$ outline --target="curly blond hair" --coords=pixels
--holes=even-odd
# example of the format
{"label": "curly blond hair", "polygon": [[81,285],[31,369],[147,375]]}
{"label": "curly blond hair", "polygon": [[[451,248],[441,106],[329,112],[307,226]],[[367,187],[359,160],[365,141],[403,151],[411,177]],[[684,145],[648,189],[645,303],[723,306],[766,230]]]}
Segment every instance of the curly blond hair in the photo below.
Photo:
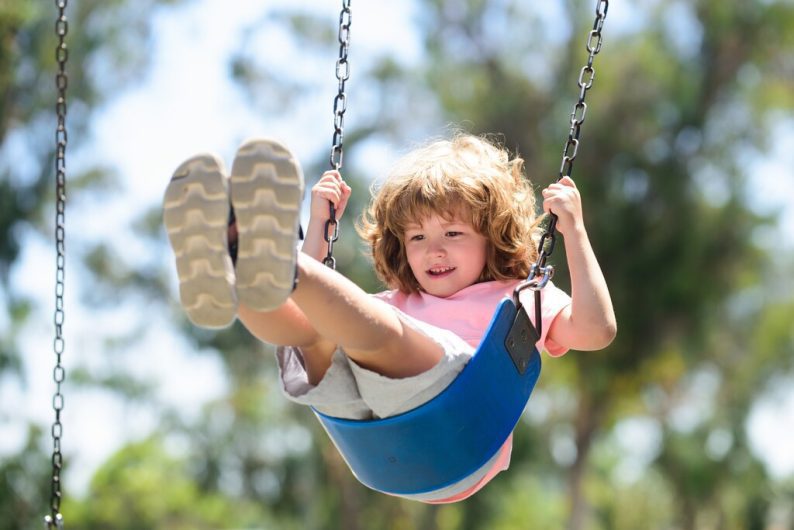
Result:
{"label": "curly blond hair", "polygon": [[408,293],[419,292],[420,287],[409,266],[406,254],[404,236],[407,225],[419,222],[434,213],[448,219],[458,216],[470,222],[474,229],[488,240],[486,263],[478,281],[501,280],[527,278],[532,263],[537,259],[538,221],[535,210],[535,198],[530,184],[523,174],[524,161],[519,157],[511,158],[507,150],[491,138],[458,133],[450,139],[433,141],[411,152],[398,161],[382,184],[373,186],[371,203],[357,225],[358,233],[369,243],[377,275],[388,287]]}

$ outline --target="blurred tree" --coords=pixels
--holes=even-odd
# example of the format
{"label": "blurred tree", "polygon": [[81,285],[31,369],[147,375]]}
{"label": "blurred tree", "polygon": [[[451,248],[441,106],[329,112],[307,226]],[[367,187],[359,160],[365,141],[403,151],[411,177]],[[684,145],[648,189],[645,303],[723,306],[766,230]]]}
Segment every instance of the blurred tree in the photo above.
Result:
{"label": "blurred tree", "polygon": [[[48,235],[52,233],[54,169],[56,8],[50,3],[0,1],[0,181],[0,298],[7,311],[0,323],[0,377],[24,378],[18,334],[33,313],[31,303],[10,282],[10,274],[23,244],[40,230]],[[68,119],[69,151],[79,146],[93,109],[118,87],[128,84],[146,63],[150,13],[155,5],[175,2],[171,0],[115,1],[73,0],[66,11],[71,27],[67,39],[69,51]],[[41,439],[49,436],[49,429],[43,433],[30,425],[26,443],[0,464],[0,527],[17,528],[45,514],[49,505],[49,458],[40,448],[52,445]],[[69,194],[78,192],[84,184],[109,175],[90,172],[86,175],[70,175]],[[0,411],[0,422],[4,422],[10,409]]]}
{"label": "blurred tree", "polygon": [[[764,489],[767,477],[746,444],[745,423],[753,399],[771,378],[759,356],[748,356],[739,378],[728,358],[764,341],[737,333],[766,318],[762,311],[731,319],[727,311],[751,289],[758,289],[767,258],[754,241],[754,234],[765,222],[748,205],[746,151],[765,152],[771,120],[794,107],[790,61],[794,7],[787,2],[746,2],[739,6],[704,0],[697,2],[643,2],[639,25],[617,36],[607,20],[604,51],[595,65],[596,78],[575,173],[585,204],[588,228],[615,301],[620,330],[616,342],[606,351],[568,357],[576,368],[572,374],[549,362],[545,384],[566,386],[576,397],[570,419],[568,440],[574,442],[569,471],[570,530],[584,528],[589,518],[583,479],[592,467],[591,452],[597,440],[627,414],[650,414],[659,418],[665,434],[657,465],[670,484],[678,506],[668,521],[692,529],[701,515],[713,509],[729,528],[761,527],[768,505]],[[502,131],[508,146],[520,147],[536,185],[545,185],[559,162],[558,144],[572,103],[559,95],[574,93],[571,81],[585,56],[583,46],[593,14],[563,2],[571,16],[548,26],[521,16],[527,9],[517,2],[471,2],[430,2],[421,19],[431,60],[426,76],[449,120],[470,120],[476,132]],[[732,403],[714,402],[714,411],[694,430],[681,432],[670,424],[691,394],[694,373],[716,371],[720,395],[729,396]],[[728,429],[734,442],[730,451],[713,461],[706,453],[707,441],[719,424]],[[768,353],[777,367],[792,352],[791,331],[766,327],[766,338],[783,346]],[[735,500],[731,488],[747,472],[747,480],[744,500]],[[745,376],[754,379],[753,391],[737,394]],[[558,48],[558,33],[572,33]]]}
{"label": "blurred tree", "polygon": [[[765,326],[764,341],[747,333],[769,317],[761,308],[737,316],[733,309],[750,291],[776,288],[760,284],[769,261],[768,249],[757,246],[753,234],[771,220],[755,214],[748,202],[747,152],[764,153],[771,119],[792,108],[790,57],[794,14],[786,2],[756,1],[733,7],[713,0],[671,3],[650,0],[632,9],[643,12],[636,25],[613,33],[612,22],[606,22],[604,53],[600,57],[575,175],[585,200],[588,229],[611,286],[619,318],[620,336],[608,350],[549,363],[539,393],[541,411],[520,426],[511,472],[464,505],[440,508],[420,506],[373,494],[353,484],[324,438],[317,439],[325,466],[318,476],[327,486],[313,491],[319,504],[328,507],[329,528],[481,528],[499,524],[509,527],[524,519],[559,528],[567,518],[567,528],[636,527],[638,520],[689,528],[715,520],[727,528],[759,527],[770,510],[766,472],[750,450],[744,427],[751,405],[773,376],[758,356],[748,356],[740,377],[735,371],[735,353],[770,341],[781,348],[767,350],[768,366],[790,368],[782,359],[792,351],[789,330]],[[395,54],[356,64],[358,78],[373,82],[366,109],[357,110],[358,122],[348,124],[349,153],[372,144],[403,145],[438,129],[436,123],[462,123],[474,132],[501,132],[506,145],[519,150],[537,187],[549,183],[555,174],[575,92],[575,77],[585,58],[584,44],[593,16],[592,8],[564,1],[547,11],[516,1],[420,1],[419,29],[427,55],[419,68],[402,64]],[[595,447],[608,444],[614,428],[626,417],[649,418],[662,439],[653,457],[655,472],[610,496],[597,493],[611,483],[622,454],[606,461],[594,457]],[[232,70],[257,104],[267,111],[310,92],[317,79],[291,78],[279,64],[266,63],[244,44]],[[290,29],[299,46],[326,50],[330,64],[336,35],[305,11],[287,11],[252,25],[248,38],[277,24]],[[678,421],[704,379],[717,381],[714,395],[702,397],[704,413],[688,428]],[[369,288],[376,288],[365,260],[343,259],[339,269]],[[353,161],[344,171],[353,182],[363,182],[367,176]],[[540,496],[537,504],[514,506],[526,488]],[[557,250],[558,280],[565,287],[564,251]],[[741,476],[748,487],[743,498],[736,498],[735,485]],[[352,244],[348,236],[339,244],[343,255]],[[525,472],[540,477],[536,483],[526,480]],[[632,497],[631,510],[625,508],[624,495]]]}
{"label": "blurred tree", "polygon": [[35,426],[30,426],[23,446],[14,454],[0,460],[0,530],[15,530],[21,528],[27,528],[26,523],[33,521],[40,521],[47,512],[48,503],[45,499],[49,497],[50,489],[49,481],[45,479],[50,471],[50,460],[41,450],[39,442],[42,434]]}
{"label": "blurred tree", "polygon": [[[185,527],[277,525],[281,528],[409,529],[554,528],[765,528],[775,508],[768,475],[750,449],[745,426],[753,404],[773,381],[791,376],[794,345],[790,323],[793,296],[768,277],[769,249],[759,247],[754,236],[768,220],[755,214],[748,203],[748,154],[762,154],[769,143],[769,122],[793,109],[794,6],[784,0],[750,0],[739,5],[711,0],[676,1],[646,0],[635,5],[613,3],[611,10],[628,10],[628,16],[608,18],[574,176],[582,192],[590,235],[610,284],[621,330],[610,349],[549,361],[525,419],[518,428],[511,469],[466,503],[439,507],[406,502],[374,493],[357,484],[309,411],[287,405],[276,394],[273,363],[260,360],[272,350],[257,343],[238,325],[219,332],[197,330],[176,310],[173,320],[196,350],[218,353],[226,372],[229,392],[188,422],[179,411],[163,407],[162,436],[124,448],[94,477],[90,499],[67,504],[81,527]],[[407,64],[396,54],[359,61],[354,24],[353,47],[357,94],[350,94],[357,121],[347,120],[345,173],[359,192],[372,177],[354,153],[372,146],[400,147],[439,131],[438,123],[462,123],[472,131],[503,133],[506,146],[520,151],[537,188],[555,177],[593,11],[587,2],[531,3],[507,0],[426,0],[418,2],[418,28],[426,54],[419,65]],[[37,221],[51,174],[51,86],[45,81],[54,70],[50,21],[39,7],[0,3],[3,152],[27,164],[0,163],[4,178],[0,182],[0,289],[14,311],[13,331],[29,310],[8,285],[8,269],[19,253],[21,227]],[[109,71],[134,72],[141,68],[149,4],[81,1],[71,19],[71,63],[82,71],[71,86],[70,127],[83,128],[95,103],[129,76],[94,75]],[[230,69],[264,113],[288,112],[316,89],[318,80],[292,76],[270,54],[263,58],[249,42],[275,27],[287,28],[299,49],[328,51],[319,57],[332,81],[336,33],[314,14],[290,9],[252,22]],[[165,304],[167,273],[158,264],[129,263],[99,241],[88,256],[95,302],[115,303],[121,295]],[[626,459],[615,432],[628,417],[645,420],[660,439],[632,481],[619,478]],[[357,245],[349,214],[344,221],[338,252],[340,270],[371,291],[379,288]],[[0,510],[15,510],[37,494],[38,478],[19,482],[18,464],[28,451],[0,467]],[[158,204],[133,229],[150,244],[165,248]],[[99,380],[138,399],[151,389],[119,374]],[[13,332],[0,343],[0,370],[19,366]],[[559,285],[566,286],[564,254],[559,244],[554,257]],[[319,175],[326,166],[325,157],[307,166],[306,175]],[[368,196],[357,192],[349,211],[361,211]],[[792,500],[790,483],[777,488],[782,503]],[[137,333],[114,340],[135,346]],[[122,521],[127,507],[140,521]],[[88,70],[88,64],[113,65],[113,69]],[[618,29],[618,19],[635,22]],[[33,497],[26,505],[47,504]]]}
{"label": "blurred tree", "polygon": [[244,503],[227,498],[219,493],[205,494],[185,467],[191,464],[189,460],[173,458],[163,447],[163,440],[153,438],[123,447],[94,475],[89,493],[90,502],[69,504],[64,509],[70,516],[70,524],[78,528],[92,529],[147,530],[154,528],[174,530],[230,528],[298,529],[298,526],[285,525],[273,520],[262,506],[252,502]]}

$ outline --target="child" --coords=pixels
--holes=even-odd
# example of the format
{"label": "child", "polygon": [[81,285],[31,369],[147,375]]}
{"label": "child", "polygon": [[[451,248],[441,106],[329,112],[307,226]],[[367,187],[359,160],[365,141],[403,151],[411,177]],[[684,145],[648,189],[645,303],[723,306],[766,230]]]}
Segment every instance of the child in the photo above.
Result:
{"label": "child", "polygon": [[[285,147],[272,140],[251,140],[240,148],[232,168],[229,187],[220,161],[208,154],[192,158],[177,169],[166,192],[164,220],[177,258],[182,303],[194,323],[208,327],[227,326],[237,315],[251,333],[275,346],[284,391],[291,400],[313,406],[326,415],[355,419],[383,418],[413,409],[440,393],[460,372],[476,348],[500,299],[526,278],[537,257],[537,223],[533,193],[523,176],[523,161],[485,139],[460,133],[449,140],[432,142],[401,159],[377,191],[358,228],[370,246],[377,274],[391,290],[370,296],[340,274],[319,263],[328,250],[324,237],[330,202],[335,206],[337,219],[343,215],[351,190],[337,171],[327,171],[311,191],[311,213],[301,253],[296,250],[303,181],[299,164]],[[550,282],[542,291],[543,333],[536,347],[558,357],[569,349],[594,350],[605,348],[615,336],[616,324],[608,289],[585,232],[579,193],[570,177],[543,189],[543,208],[558,215],[557,228],[564,236],[572,288],[571,298]],[[444,489],[408,498],[434,503],[458,501],[471,495],[507,466],[513,441],[509,438],[501,450],[473,475]],[[534,297],[523,290],[520,300],[534,316]],[[235,265],[228,249],[228,237],[238,240]],[[237,223],[227,232],[230,202]]]}

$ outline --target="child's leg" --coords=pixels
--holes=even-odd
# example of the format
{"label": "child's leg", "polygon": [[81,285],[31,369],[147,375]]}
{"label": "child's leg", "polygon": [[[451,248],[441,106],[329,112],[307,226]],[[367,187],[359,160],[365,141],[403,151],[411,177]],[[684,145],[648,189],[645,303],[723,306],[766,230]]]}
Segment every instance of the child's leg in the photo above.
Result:
{"label": "child's leg", "polygon": [[[362,365],[387,376],[404,377],[421,373],[436,364],[442,353],[435,342],[402,323],[390,307],[370,297],[350,281],[307,256],[296,259],[295,242],[303,184],[300,167],[286,148],[272,140],[254,140],[241,146],[233,165],[231,193],[237,220],[231,235],[240,232],[236,269],[228,252],[229,191],[221,160],[212,155],[198,155],[179,166],[170,182],[164,198],[164,220],[177,263],[182,304],[193,322],[204,327],[225,327],[232,322],[236,312],[251,332],[266,343],[301,347],[310,383],[316,384],[327,371],[337,345],[342,346],[350,357]],[[285,300],[292,291],[296,262],[303,280],[292,299]]]}
{"label": "child's leg", "polygon": [[370,296],[347,278],[305,255],[299,255],[298,260],[298,285],[291,298],[324,340],[342,347],[348,356],[362,366],[391,378],[402,378],[417,375],[435,366],[444,354],[440,345],[428,336],[403,322],[389,305]]}
{"label": "child's leg", "polygon": [[[419,374],[434,366],[443,356],[442,348],[431,338],[402,322],[395,311],[382,301],[372,298],[351,281],[308,256],[297,252],[296,248],[303,180],[299,165],[287,148],[272,139],[247,141],[239,150],[231,171],[231,198],[236,216],[239,241],[236,271],[237,279],[236,288],[240,303],[239,313],[245,324],[264,341],[301,347],[310,374],[323,374],[337,345],[342,347],[348,356],[361,365],[386,376],[400,378]],[[298,274],[297,288],[293,291],[296,266]]]}
{"label": "child's leg", "polygon": [[292,346],[300,348],[304,361],[309,383],[315,385],[321,380],[330,366],[333,354],[337,347],[335,343],[321,337],[306,316],[292,300],[287,300],[284,304],[275,310],[266,312],[258,312],[242,304],[238,307],[238,314],[241,321],[250,332],[260,340],[270,344],[282,346]]}
{"label": "child's leg", "polygon": [[274,311],[258,312],[242,304],[239,308],[240,319],[251,332],[261,340],[273,344],[301,347],[310,383],[316,384],[331,364],[331,358],[337,346],[342,347],[348,356],[362,366],[391,378],[402,378],[417,375],[435,366],[444,354],[440,345],[423,333],[404,323],[390,306],[370,296],[348,279],[306,255],[298,254],[298,284],[290,299]]}
{"label": "child's leg", "polygon": [[300,309],[287,298],[292,291],[295,277],[296,243],[300,208],[303,196],[303,176],[299,163],[285,146],[273,139],[252,139],[239,147],[232,165],[230,195],[236,222],[230,227],[229,239],[236,245],[235,282],[236,293],[239,299],[238,316],[249,331],[265,343],[299,347],[303,355],[310,383],[315,384],[319,382],[330,365],[336,345],[323,340]]}

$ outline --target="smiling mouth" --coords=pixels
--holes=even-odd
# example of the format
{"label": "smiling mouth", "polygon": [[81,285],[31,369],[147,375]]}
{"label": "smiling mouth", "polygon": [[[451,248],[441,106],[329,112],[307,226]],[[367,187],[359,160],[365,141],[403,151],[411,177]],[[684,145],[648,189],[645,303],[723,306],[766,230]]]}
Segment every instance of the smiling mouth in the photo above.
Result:
{"label": "smiling mouth", "polygon": [[428,275],[436,277],[443,276],[452,272],[457,268],[454,267],[438,267],[427,270]]}

